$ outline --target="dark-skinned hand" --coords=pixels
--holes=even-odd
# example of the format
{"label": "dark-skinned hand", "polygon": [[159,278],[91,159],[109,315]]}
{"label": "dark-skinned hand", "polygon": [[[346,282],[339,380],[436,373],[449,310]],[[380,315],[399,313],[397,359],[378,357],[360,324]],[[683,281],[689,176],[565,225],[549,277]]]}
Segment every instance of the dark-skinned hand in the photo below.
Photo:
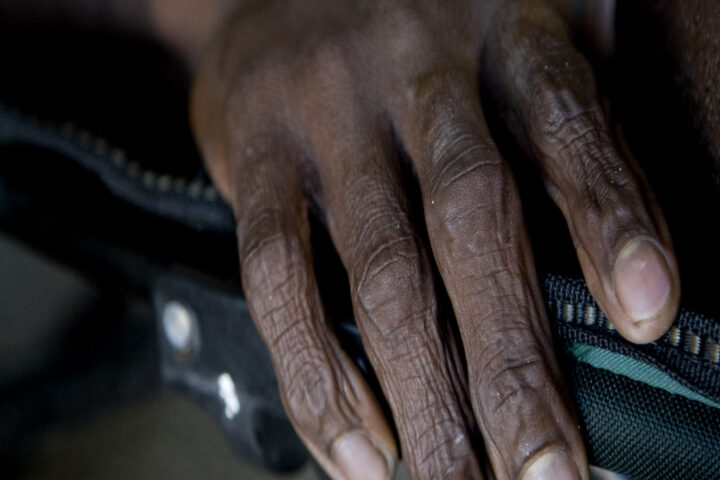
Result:
{"label": "dark-skinned hand", "polygon": [[[588,468],[582,441],[556,361],[516,186],[487,129],[478,84],[485,83],[499,103],[518,141],[540,165],[550,194],[565,216],[587,283],[598,302],[623,337],[638,343],[656,340],[673,321],[679,298],[678,271],[668,230],[643,174],[616,141],[599,104],[591,66],[574,48],[566,21],[548,2],[540,0],[333,0],[255,1],[243,4],[224,25],[199,68],[192,99],[192,120],[196,137],[214,181],[236,214],[243,283],[253,318],[271,353],[287,413],[305,444],[333,479],[385,479],[393,475],[398,453],[388,422],[362,375],[341,348],[323,308],[313,268],[308,212],[319,208],[349,277],[355,319],[398,430],[402,455],[413,478],[482,478],[485,467],[476,432],[482,434],[491,474],[500,479],[588,479]],[[402,176],[402,152],[409,157],[420,185],[429,247],[412,219]],[[450,298],[465,353],[467,376],[435,294],[434,263]]]}

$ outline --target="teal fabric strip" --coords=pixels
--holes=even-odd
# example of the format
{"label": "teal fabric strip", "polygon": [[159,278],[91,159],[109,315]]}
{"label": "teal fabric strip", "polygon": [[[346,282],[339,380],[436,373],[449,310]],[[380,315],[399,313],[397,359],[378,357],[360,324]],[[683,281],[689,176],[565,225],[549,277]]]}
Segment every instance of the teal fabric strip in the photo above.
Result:
{"label": "teal fabric strip", "polygon": [[596,368],[606,370],[618,375],[622,375],[636,381],[641,382],[653,387],[665,390],[670,393],[683,396],[691,400],[700,402],[711,407],[720,409],[720,405],[694,392],[673,379],[663,372],[649,365],[629,357],[603,349],[575,342],[572,347],[572,351],[577,360],[590,365]]}

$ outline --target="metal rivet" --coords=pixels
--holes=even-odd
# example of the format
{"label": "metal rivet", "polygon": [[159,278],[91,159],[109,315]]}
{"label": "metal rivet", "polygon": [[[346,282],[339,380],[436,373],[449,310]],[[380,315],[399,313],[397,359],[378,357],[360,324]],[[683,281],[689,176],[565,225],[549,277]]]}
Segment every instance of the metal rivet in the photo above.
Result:
{"label": "metal rivet", "polygon": [[230,374],[225,372],[217,377],[218,394],[225,404],[224,412],[226,417],[231,420],[239,413],[241,406],[240,400],[237,394],[235,384]]}
{"label": "metal rivet", "polygon": [[189,352],[196,343],[198,332],[197,321],[194,312],[180,302],[173,300],[166,303],[163,308],[162,315],[162,323],[166,339],[175,350],[181,352]]}

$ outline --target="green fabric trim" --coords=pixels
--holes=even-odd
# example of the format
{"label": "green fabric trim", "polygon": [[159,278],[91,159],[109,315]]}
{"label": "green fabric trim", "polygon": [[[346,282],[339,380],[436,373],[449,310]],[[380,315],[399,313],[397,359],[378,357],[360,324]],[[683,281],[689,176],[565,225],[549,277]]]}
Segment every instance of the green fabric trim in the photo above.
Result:
{"label": "green fabric trim", "polygon": [[579,343],[574,343],[571,350],[578,361],[588,364],[596,368],[606,370],[618,375],[624,376],[636,381],[644,383],[650,386],[664,390],[670,393],[683,396],[691,400],[700,402],[711,407],[720,409],[720,405],[694,392],[681,384],[663,372],[654,367],[629,357],[600,348],[594,347]]}

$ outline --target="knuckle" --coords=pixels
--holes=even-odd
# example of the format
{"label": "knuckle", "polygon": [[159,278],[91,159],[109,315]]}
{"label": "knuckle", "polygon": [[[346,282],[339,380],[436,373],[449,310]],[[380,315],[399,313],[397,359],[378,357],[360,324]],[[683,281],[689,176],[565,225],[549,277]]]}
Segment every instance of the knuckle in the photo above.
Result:
{"label": "knuckle", "polygon": [[425,478],[429,479],[446,478],[477,478],[477,465],[475,456],[469,445],[468,432],[460,419],[455,420],[435,421],[428,428],[418,429],[418,439],[413,443],[411,451],[407,454],[407,464],[412,470],[412,478]]}
{"label": "knuckle", "polygon": [[532,103],[535,112],[530,117],[544,119],[535,126],[530,126],[531,134],[540,145],[543,151],[550,155],[562,153],[563,149],[581,144],[597,130],[594,113],[575,93],[564,86],[548,83],[541,91],[535,94]]}
{"label": "knuckle", "polygon": [[602,211],[609,208],[614,211],[617,217],[623,217],[623,210],[629,210],[624,206],[623,198],[631,188],[632,181],[623,172],[622,164],[606,157],[606,161],[598,162],[589,162],[578,175],[577,182],[581,204],[585,211]]}
{"label": "knuckle", "polygon": [[246,289],[253,292],[269,294],[279,289],[284,285],[297,285],[297,281],[302,280],[307,269],[307,259],[299,238],[289,233],[282,214],[278,208],[267,207],[256,213],[253,219],[243,228],[238,228],[239,248],[243,281]]}
{"label": "knuckle", "polygon": [[304,259],[299,259],[296,248],[283,237],[278,236],[267,238],[256,246],[247,256],[242,268],[242,278],[253,318],[264,340],[274,352],[292,356],[297,352],[298,358],[302,358],[305,350],[311,347],[313,339],[319,334],[314,327],[314,321],[320,314],[311,296],[312,281],[311,274]]}
{"label": "knuckle", "polygon": [[527,55],[528,67],[524,91],[525,104],[529,114],[526,127],[533,140],[540,140],[541,145],[550,138],[548,148],[560,148],[565,138],[580,137],[595,123],[600,113],[596,104],[597,91],[593,72],[589,63],[571,45],[566,39],[539,32],[532,55]]}
{"label": "knuckle", "polygon": [[418,302],[418,298],[429,299],[433,293],[431,283],[428,278],[430,271],[418,240],[413,232],[406,231],[379,239],[363,252],[353,269],[353,291],[362,313],[369,321],[381,338],[391,337],[415,327],[414,322],[427,307],[425,301]]}
{"label": "knuckle", "polygon": [[297,235],[288,233],[281,213],[277,209],[267,208],[258,212],[247,225],[243,235],[239,235],[243,281],[254,320],[271,354],[277,375],[284,404],[290,418],[298,430],[322,447],[342,429],[353,415],[348,400],[344,395],[345,372],[341,371],[326,330],[326,324],[320,320],[323,314],[314,295],[313,273],[302,239]]}
{"label": "knuckle", "polygon": [[222,102],[222,110],[225,115],[225,123],[229,128],[248,127],[239,123],[240,119],[246,119],[250,111],[256,118],[262,115],[271,116],[275,111],[274,106],[278,104],[292,84],[292,71],[281,60],[274,51],[262,57],[245,58],[240,67],[226,68],[227,72],[223,77],[222,88],[216,95]]}
{"label": "knuckle", "polygon": [[[380,38],[387,42],[387,51],[393,53],[391,58],[396,59],[408,58],[417,56],[416,46],[425,44],[430,45],[431,33],[426,24],[426,19],[418,10],[413,2],[395,1],[390,9],[380,11],[375,13],[374,22],[379,26]],[[398,28],[399,24],[403,28]]]}
{"label": "knuckle", "polygon": [[526,71],[527,91],[531,98],[535,95],[542,95],[543,90],[553,90],[557,91],[570,90],[595,94],[595,79],[591,64],[574,47],[566,33],[551,32],[542,27],[537,28],[530,28],[529,43],[523,51],[522,60],[526,62]]}
{"label": "knuckle", "polygon": [[520,345],[503,337],[497,337],[491,344],[485,347],[483,355],[485,362],[481,363],[484,373],[481,380],[475,389],[477,393],[476,398],[482,398],[482,409],[491,415],[504,414],[509,414],[522,408],[524,399],[533,392],[541,390],[543,385],[547,382],[549,375],[544,358],[535,348],[526,346],[526,342]]}
{"label": "knuckle", "polygon": [[335,86],[343,85],[348,86],[353,83],[353,78],[357,79],[363,72],[357,68],[357,57],[367,45],[370,38],[373,38],[373,23],[363,14],[359,14],[353,21],[345,24],[340,29],[335,25],[324,26],[322,35],[308,35],[304,41],[298,46],[300,50],[297,61],[293,61],[293,69],[300,74],[307,82],[332,81]]}
{"label": "knuckle", "polygon": [[[451,118],[446,120],[440,119],[436,128],[438,131],[431,134],[432,142],[429,147],[429,156],[431,163],[430,177],[436,180],[431,191],[436,191],[453,184],[455,180],[474,180],[493,174],[495,170],[501,169],[502,160],[489,139],[485,136],[479,133],[477,129],[469,125],[462,125]],[[477,169],[486,170],[477,175],[472,175]]]}
{"label": "knuckle", "polygon": [[342,423],[338,416],[342,414],[343,410],[340,406],[341,392],[335,373],[329,363],[329,357],[317,349],[310,348],[296,354],[287,356],[288,360],[279,370],[280,374],[281,390],[286,410],[291,420],[298,430],[315,439],[322,438],[332,438],[334,433],[324,434],[324,430],[335,427],[343,427],[337,423]]}
{"label": "knuckle", "polygon": [[450,119],[462,113],[466,113],[468,101],[468,89],[472,84],[472,78],[462,64],[453,60],[446,59],[435,63],[428,59],[426,68],[421,68],[415,73],[408,76],[404,82],[406,88],[404,102],[409,111],[426,111],[429,115],[424,115],[418,127],[420,132],[426,137],[446,119]]}
{"label": "knuckle", "polygon": [[593,74],[588,62],[567,45],[562,53],[542,57],[536,69],[537,75],[533,75],[529,105],[531,112],[526,126],[530,140],[551,181],[565,193],[576,192],[575,204],[598,209],[608,200],[619,199],[635,188],[635,183],[624,159],[618,152],[606,119],[597,102]]}
{"label": "knuckle", "polygon": [[562,154],[564,149],[583,143],[593,136],[599,129],[599,120],[600,114],[593,100],[582,93],[588,87],[572,85],[565,81],[562,75],[560,79],[554,74],[543,74],[535,80],[538,84],[531,89],[532,93],[530,101],[531,119],[542,119],[538,122],[532,122],[527,126],[532,139],[542,152],[550,156]]}
{"label": "knuckle", "polygon": [[316,417],[326,409],[326,399],[337,393],[337,387],[329,368],[312,349],[307,348],[286,355],[286,361],[282,363],[282,381],[284,393],[289,406],[290,414],[295,417],[307,416],[306,409]]}
{"label": "knuckle", "polygon": [[492,152],[484,159],[475,159],[465,162],[453,161],[433,179],[425,202],[428,226],[443,238],[445,244],[439,247],[448,253],[456,252],[463,257],[510,246],[520,237],[522,228],[520,199],[508,166],[499,157],[496,153]]}
{"label": "knuckle", "polygon": [[333,33],[323,40],[311,45],[308,53],[309,61],[312,66],[306,71],[311,72],[322,72],[323,75],[329,74],[335,76],[342,72],[348,72],[350,65],[346,51],[347,46],[352,43],[355,32],[347,30]]}
{"label": "knuckle", "polygon": [[429,138],[433,139],[429,146],[430,167],[427,171],[428,193],[432,200],[455,200],[472,192],[496,184],[508,173],[505,164],[489,139],[472,126],[460,124],[451,118],[447,120],[438,119],[437,132],[432,132]]}
{"label": "knuckle", "polygon": [[619,155],[610,136],[597,125],[582,128],[582,133],[571,134],[563,140],[563,147],[554,162],[549,162],[547,170],[549,179],[562,190],[562,194],[570,197],[571,209],[578,209],[586,215],[605,217],[609,214],[616,220],[622,219],[627,215],[631,216],[624,219],[632,221],[633,205],[643,205],[639,184],[624,158]]}

